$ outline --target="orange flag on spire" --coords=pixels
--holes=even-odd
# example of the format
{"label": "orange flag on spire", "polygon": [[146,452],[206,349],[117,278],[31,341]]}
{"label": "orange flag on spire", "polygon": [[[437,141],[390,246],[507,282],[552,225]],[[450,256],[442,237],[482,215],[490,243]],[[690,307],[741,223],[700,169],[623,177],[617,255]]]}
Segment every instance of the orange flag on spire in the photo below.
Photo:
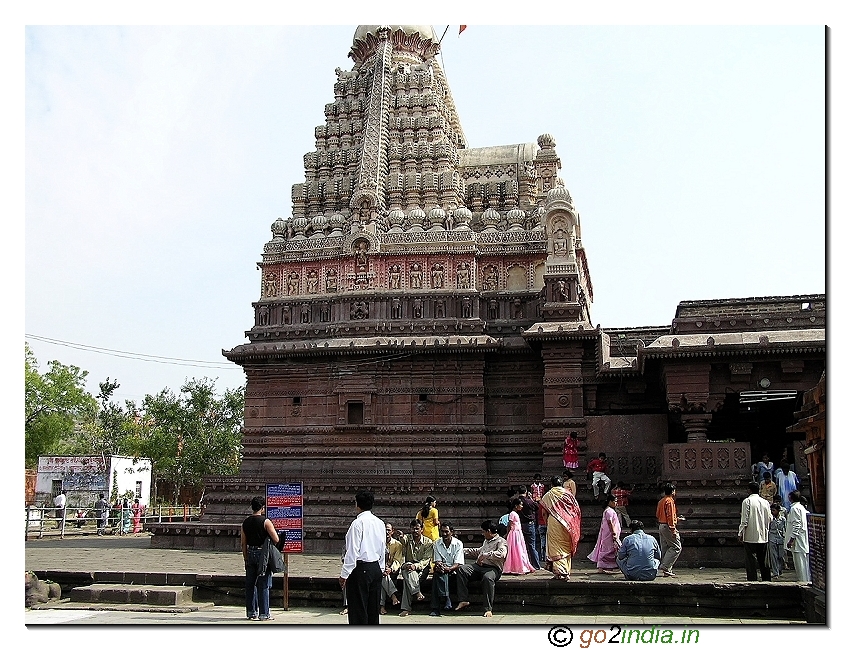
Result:
{"label": "orange flag on spire", "polygon": [[460,25],[459,28],[459,36],[467,27],[467,25]]}

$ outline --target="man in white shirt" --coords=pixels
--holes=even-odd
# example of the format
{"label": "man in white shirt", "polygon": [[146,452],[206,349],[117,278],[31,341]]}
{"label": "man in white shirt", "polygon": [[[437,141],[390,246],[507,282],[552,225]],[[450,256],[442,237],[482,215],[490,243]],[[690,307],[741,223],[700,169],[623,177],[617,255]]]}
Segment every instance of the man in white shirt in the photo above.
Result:
{"label": "man in white shirt", "polygon": [[464,550],[462,542],[458,539],[453,537],[454,529],[451,524],[443,522],[440,527],[441,537],[433,544],[433,552],[434,570],[432,587],[431,606],[432,610],[429,616],[436,617],[440,616],[441,604],[444,604],[444,610],[452,610],[452,603],[449,596],[449,590],[448,575],[456,573],[460,566],[464,565]]}
{"label": "man in white shirt", "polygon": [[769,538],[769,530],[771,518],[770,507],[767,501],[759,496],[759,484],[752,481],[749,485],[750,495],[742,502],[740,523],[738,533],[738,539],[743,543],[745,550],[745,563],[748,581],[758,581],[759,571],[763,582],[771,581],[771,575],[769,566],[767,562],[767,545]]}
{"label": "man in white shirt", "polygon": [[66,491],[62,489],[61,493],[56,496],[53,501],[55,508],[55,516],[57,523],[57,529],[62,529],[62,534],[64,534],[64,529],[66,514],[66,504],[67,500],[66,495]]}
{"label": "man in white shirt", "polygon": [[791,551],[797,580],[801,582],[810,582],[809,551],[807,524],[807,512],[800,500],[800,491],[794,491],[789,494],[791,506],[786,518],[785,542],[787,548]]}
{"label": "man in white shirt", "polygon": [[358,514],[350,526],[345,538],[346,549],[339,581],[346,593],[349,624],[356,625],[378,625],[379,621],[381,583],[386,559],[386,524],[371,513],[374,502],[374,495],[368,491],[360,491],[355,497]]}

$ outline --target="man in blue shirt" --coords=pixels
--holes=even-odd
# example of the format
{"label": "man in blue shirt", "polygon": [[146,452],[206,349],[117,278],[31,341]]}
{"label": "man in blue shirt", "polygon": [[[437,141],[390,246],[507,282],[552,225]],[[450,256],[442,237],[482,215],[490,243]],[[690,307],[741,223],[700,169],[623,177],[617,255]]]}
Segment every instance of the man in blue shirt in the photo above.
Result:
{"label": "man in blue shirt", "polygon": [[627,580],[642,581],[651,581],[655,579],[662,555],[660,548],[655,538],[645,534],[643,522],[633,519],[630,524],[631,534],[624,538],[618,551],[616,560],[618,565],[624,574]]}

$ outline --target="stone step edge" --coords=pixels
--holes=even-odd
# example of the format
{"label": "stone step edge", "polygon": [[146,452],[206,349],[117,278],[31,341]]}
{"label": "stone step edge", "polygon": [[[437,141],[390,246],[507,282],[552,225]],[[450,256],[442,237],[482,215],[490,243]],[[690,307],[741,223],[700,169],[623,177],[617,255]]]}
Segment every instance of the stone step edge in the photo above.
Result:
{"label": "stone step edge", "polygon": [[47,610],[51,609],[70,610],[113,611],[158,613],[187,613],[196,612],[201,609],[211,608],[216,605],[212,602],[198,602],[190,605],[172,606],[155,606],[139,604],[108,604],[77,602],[72,602],[69,598],[32,606],[30,610]]}

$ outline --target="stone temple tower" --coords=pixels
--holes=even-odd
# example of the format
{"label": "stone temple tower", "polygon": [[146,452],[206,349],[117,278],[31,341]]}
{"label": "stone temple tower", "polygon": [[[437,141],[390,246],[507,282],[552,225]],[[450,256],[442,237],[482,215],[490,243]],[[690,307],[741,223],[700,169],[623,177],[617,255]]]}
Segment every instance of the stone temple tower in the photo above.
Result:
{"label": "stone temple tower", "polygon": [[[750,479],[750,443],[779,457],[793,413],[793,401],[742,407],[743,399],[771,387],[773,397],[813,388],[825,369],[825,295],[689,301],[680,303],[671,325],[607,329],[591,322],[592,287],[578,213],[563,180],[554,137],[542,133],[535,142],[471,148],[464,135],[448,82],[437,58],[439,44],[430,26],[364,26],[357,27],[350,49],[351,70],[337,70],[323,122],[315,128],[315,149],[304,154],[304,178],[292,179],[292,211],[271,224],[272,238],[263,247],[254,321],[244,343],[222,353],[246,372],[246,401],[241,474],[206,478],[205,515],[198,522],[153,524],[154,547],[238,548],[240,524],[252,496],[263,493],[266,483],[304,482],[305,551],[339,553],[353,510],[355,490],[372,488],[381,518],[405,526],[430,494],[437,499],[441,519],[452,522],[464,543],[474,543],[482,520],[503,515],[506,488],[529,483],[534,474],[561,475],[564,437],[577,434],[581,467],[600,450],[607,453],[613,478],[637,486],[631,514],[652,520],[660,481],[679,481],[680,509],[692,508],[701,527],[683,533],[697,565],[710,565],[737,538],[740,487]],[[601,508],[587,507],[583,519],[585,536],[595,538]],[[593,497],[579,471],[579,503]]]}
{"label": "stone temple tower", "polygon": [[558,173],[561,166],[552,135],[544,134],[535,143],[469,148],[446,77],[436,57],[440,44],[430,26],[358,26],[350,50],[351,70],[337,69],[332,101],[324,106],[325,122],[315,128],[315,149],[304,155],[304,180],[292,186],[292,215],[274,222],[259,265],[261,278],[249,341],[224,353],[245,369],[247,382],[241,477],[207,481],[207,519],[224,523],[244,511],[245,491],[259,492],[264,482],[304,481],[307,501],[307,546],[337,551],[331,535],[345,529],[351,490],[359,487],[390,488],[398,520],[409,519],[431,490],[441,497],[444,513],[475,530],[514,476],[559,467],[563,421],[548,433],[544,429],[545,401],[556,403],[559,393],[547,396],[539,342],[526,339],[528,330],[538,337],[557,327],[590,332],[591,282],[582,246],[579,217]]}

